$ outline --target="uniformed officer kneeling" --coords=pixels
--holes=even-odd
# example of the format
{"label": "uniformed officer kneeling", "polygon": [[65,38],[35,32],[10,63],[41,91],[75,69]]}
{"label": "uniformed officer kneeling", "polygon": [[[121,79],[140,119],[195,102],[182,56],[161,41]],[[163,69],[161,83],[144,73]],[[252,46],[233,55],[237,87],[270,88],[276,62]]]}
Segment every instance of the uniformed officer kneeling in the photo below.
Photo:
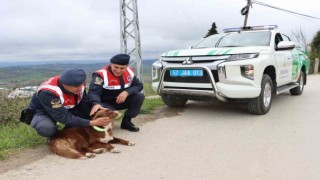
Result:
{"label": "uniformed officer kneeling", "polygon": [[94,72],[92,76],[92,80],[88,94],[89,100],[92,106],[91,115],[95,113],[99,109],[107,108],[113,110],[118,110],[127,109],[124,114],[121,124],[121,128],[129,131],[136,132],[140,129],[132,123],[131,119],[137,116],[140,110],[144,100],[144,94],[140,92],[143,90],[143,85],[136,77],[132,68],[128,66],[130,56],[125,54],[119,54],[114,56],[110,60],[111,64],[106,66],[100,70]]}
{"label": "uniformed officer kneeling", "polygon": [[86,74],[84,70],[77,68],[70,69],[67,69],[59,76],[52,77],[40,85],[37,91],[33,96],[28,108],[22,112],[20,120],[28,124],[31,122],[31,126],[36,130],[39,135],[46,137],[51,137],[58,131],[57,122],[64,124],[66,128],[73,127],[100,126],[106,126],[111,120],[108,118],[100,118],[90,121],[89,118],[89,113],[91,109],[88,103],[85,87]]}

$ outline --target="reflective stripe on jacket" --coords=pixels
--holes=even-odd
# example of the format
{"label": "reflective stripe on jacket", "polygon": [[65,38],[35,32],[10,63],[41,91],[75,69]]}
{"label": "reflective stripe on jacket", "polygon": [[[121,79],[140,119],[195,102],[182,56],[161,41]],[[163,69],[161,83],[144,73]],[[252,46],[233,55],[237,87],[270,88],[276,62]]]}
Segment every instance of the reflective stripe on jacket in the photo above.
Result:
{"label": "reflective stripe on jacket", "polygon": [[59,97],[62,105],[67,109],[71,109],[73,108],[82,100],[85,88],[84,84],[81,91],[78,95],[78,99],[76,101],[73,95],[65,93],[59,88],[58,84],[59,76],[55,76],[47,80],[43,83],[42,83],[38,89],[38,93],[43,90],[45,90],[49,91],[53,93]]}
{"label": "reflective stripe on jacket", "polygon": [[[97,71],[96,71],[104,81],[103,87],[104,89],[113,90],[117,90],[121,89],[121,85],[119,79],[119,77],[113,75],[108,69],[110,65],[109,65],[105,67],[104,68]],[[134,72],[132,68],[131,67],[127,67],[127,69],[123,74],[122,76],[124,81],[124,88],[127,88],[131,86],[132,81],[134,77]]]}

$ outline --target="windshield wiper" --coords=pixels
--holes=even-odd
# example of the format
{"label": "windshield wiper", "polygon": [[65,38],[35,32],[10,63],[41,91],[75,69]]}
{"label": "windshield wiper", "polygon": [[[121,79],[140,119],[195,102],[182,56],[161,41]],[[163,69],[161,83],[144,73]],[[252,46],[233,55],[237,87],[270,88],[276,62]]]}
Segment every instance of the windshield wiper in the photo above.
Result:
{"label": "windshield wiper", "polygon": [[207,48],[209,47],[194,47],[191,49],[202,49]]}
{"label": "windshield wiper", "polygon": [[221,47],[239,47],[241,46],[236,46],[232,45],[234,46],[231,45],[229,46],[218,46]]}

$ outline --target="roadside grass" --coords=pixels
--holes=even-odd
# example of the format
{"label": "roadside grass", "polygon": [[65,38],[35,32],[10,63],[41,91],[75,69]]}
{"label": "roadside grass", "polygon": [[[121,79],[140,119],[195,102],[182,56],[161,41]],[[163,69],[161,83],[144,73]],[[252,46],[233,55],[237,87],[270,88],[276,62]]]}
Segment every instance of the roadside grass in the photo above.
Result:
{"label": "roadside grass", "polygon": [[[3,112],[0,116],[0,160],[6,159],[10,153],[14,153],[14,151],[23,149],[36,147],[46,142],[46,139],[38,135],[35,130],[31,127],[23,123],[19,122],[20,111],[25,107],[26,107],[30,99],[19,99],[21,100],[13,99],[8,99],[1,97],[1,101],[5,103],[0,104],[0,108]],[[157,97],[153,98],[148,98],[146,93],[148,86],[145,90],[146,98],[143,105],[141,109],[141,114],[152,114],[152,111],[160,107],[165,106],[161,99]],[[10,116],[6,115],[10,112]],[[151,85],[148,87],[151,88]],[[120,118],[117,120],[121,120]]]}
{"label": "roadside grass", "polygon": [[0,160],[4,160],[7,156],[9,154],[15,150],[19,149],[30,148],[35,147],[45,142],[44,138],[37,135],[34,129],[27,125],[22,123],[18,124],[13,123],[9,123],[4,126],[0,127]]}
{"label": "roadside grass", "polygon": [[158,94],[154,91],[153,92],[152,86],[149,82],[148,85],[146,82],[144,85],[144,94],[147,96],[153,96]]}
{"label": "roadside grass", "polygon": [[150,98],[147,97],[144,102],[141,109],[140,113],[143,114],[151,114],[153,110],[158,109],[156,108],[160,107],[164,106],[164,104],[160,97]]}

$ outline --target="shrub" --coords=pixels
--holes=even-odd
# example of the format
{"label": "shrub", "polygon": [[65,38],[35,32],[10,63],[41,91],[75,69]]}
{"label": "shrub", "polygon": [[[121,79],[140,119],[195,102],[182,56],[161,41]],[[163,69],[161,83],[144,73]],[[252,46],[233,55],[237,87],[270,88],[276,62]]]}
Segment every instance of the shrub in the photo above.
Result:
{"label": "shrub", "polygon": [[[320,53],[312,52],[311,52],[309,56],[310,61],[309,74],[313,74],[314,73],[315,59],[318,58],[320,59]],[[320,70],[320,62],[319,65],[318,70]]]}
{"label": "shrub", "polygon": [[1,100],[0,107],[0,125],[4,125],[10,123],[15,123],[15,124],[19,123],[20,112],[26,107],[27,107],[30,101],[30,98],[17,98],[11,99],[7,98],[7,97],[6,93],[2,92],[1,94],[0,92],[0,102]]}

